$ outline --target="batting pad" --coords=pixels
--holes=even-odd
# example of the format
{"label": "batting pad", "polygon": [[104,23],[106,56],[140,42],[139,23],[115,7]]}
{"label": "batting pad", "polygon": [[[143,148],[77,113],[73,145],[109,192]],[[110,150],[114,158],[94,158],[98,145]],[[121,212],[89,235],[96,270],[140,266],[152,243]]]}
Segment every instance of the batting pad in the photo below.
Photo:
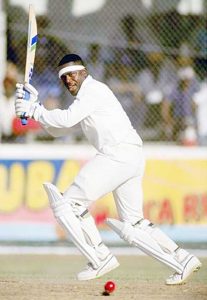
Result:
{"label": "batting pad", "polygon": [[119,220],[108,218],[106,222],[119,236],[130,244],[131,244],[137,247],[145,253],[155,258],[164,264],[169,266],[175,270],[180,274],[183,272],[183,266],[179,263],[175,259],[172,255],[165,253],[156,241],[156,240],[151,237],[146,231],[136,227],[134,227],[129,223],[119,221]]}
{"label": "batting pad", "polygon": [[69,234],[70,238],[79,250],[93,265],[95,269],[100,265],[100,261],[97,257],[94,249],[86,242],[84,234],[81,228],[80,221],[75,215],[68,200],[64,199],[60,192],[58,191],[57,187],[50,183],[44,183],[43,185],[48,196],[49,202],[55,216],[58,222]]}

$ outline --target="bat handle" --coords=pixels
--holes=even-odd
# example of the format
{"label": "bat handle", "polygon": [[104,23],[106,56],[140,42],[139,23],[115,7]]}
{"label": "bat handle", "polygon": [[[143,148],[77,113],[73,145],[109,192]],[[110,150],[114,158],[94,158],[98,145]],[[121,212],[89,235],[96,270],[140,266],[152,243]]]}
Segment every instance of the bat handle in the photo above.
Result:
{"label": "bat handle", "polygon": [[28,122],[26,117],[22,116],[21,119],[21,124],[23,125],[27,125]]}
{"label": "bat handle", "polygon": [[[21,117],[21,124],[23,125],[27,125],[28,121],[27,122],[27,117],[25,117],[25,113],[23,113],[23,115]],[[29,101],[30,99],[30,93],[29,92],[25,90],[25,96],[24,101]]]}

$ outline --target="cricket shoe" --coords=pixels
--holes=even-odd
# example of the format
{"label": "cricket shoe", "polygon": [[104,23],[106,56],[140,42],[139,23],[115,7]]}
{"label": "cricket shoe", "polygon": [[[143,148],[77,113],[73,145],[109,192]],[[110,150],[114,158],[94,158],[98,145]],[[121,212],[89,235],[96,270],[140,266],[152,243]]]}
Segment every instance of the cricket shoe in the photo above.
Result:
{"label": "cricket shoe", "polygon": [[180,274],[176,272],[168,278],[166,279],[165,283],[168,285],[177,285],[184,284],[189,277],[189,276],[193,274],[193,272],[198,271],[201,267],[202,265],[198,258],[193,255],[188,255],[185,260],[182,264],[184,267],[183,272]]}
{"label": "cricket shoe", "polygon": [[77,279],[80,280],[89,280],[101,277],[103,275],[111,271],[119,266],[119,263],[115,257],[111,253],[103,260],[102,260],[99,267],[95,269],[91,263],[89,262],[84,270],[77,274]]}

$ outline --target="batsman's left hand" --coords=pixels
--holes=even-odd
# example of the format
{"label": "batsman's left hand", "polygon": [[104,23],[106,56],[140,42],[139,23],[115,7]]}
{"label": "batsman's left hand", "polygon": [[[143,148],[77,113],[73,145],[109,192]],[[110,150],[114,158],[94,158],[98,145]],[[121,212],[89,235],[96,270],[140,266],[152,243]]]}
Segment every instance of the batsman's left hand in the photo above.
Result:
{"label": "batsman's left hand", "polygon": [[36,89],[30,84],[26,83],[25,85],[18,83],[17,83],[16,87],[16,91],[15,110],[16,114],[18,117],[22,117],[22,116],[31,118],[32,117],[37,106],[38,104],[39,106],[38,99],[38,93]]}

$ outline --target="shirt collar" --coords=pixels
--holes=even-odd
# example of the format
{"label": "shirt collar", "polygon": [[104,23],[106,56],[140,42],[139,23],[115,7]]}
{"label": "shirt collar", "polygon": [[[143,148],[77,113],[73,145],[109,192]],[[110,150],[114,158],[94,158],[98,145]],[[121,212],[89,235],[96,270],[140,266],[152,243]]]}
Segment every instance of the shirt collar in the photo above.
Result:
{"label": "shirt collar", "polygon": [[94,79],[92,77],[91,75],[88,75],[82,83],[82,84],[77,94],[77,96],[80,96],[82,92],[83,91],[85,86]]}

